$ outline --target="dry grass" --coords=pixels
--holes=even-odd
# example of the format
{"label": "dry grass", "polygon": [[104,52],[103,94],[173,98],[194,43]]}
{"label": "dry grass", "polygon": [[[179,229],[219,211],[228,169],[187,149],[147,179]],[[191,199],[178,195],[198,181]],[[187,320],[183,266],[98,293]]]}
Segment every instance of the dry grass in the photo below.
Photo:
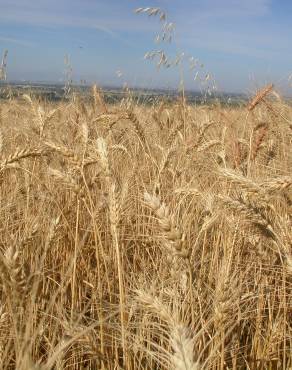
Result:
{"label": "dry grass", "polygon": [[292,335],[291,154],[291,131],[292,109],[280,101],[259,103],[270,91],[270,86],[248,106],[237,109],[214,107],[194,107],[181,103],[158,103],[152,107],[136,106],[129,100],[126,105],[106,106],[101,93],[94,87],[92,104],[78,100],[53,106],[27,97],[22,101],[0,102],[1,142],[0,180],[1,194],[0,283],[0,360],[2,369],[179,369],[292,369]]}

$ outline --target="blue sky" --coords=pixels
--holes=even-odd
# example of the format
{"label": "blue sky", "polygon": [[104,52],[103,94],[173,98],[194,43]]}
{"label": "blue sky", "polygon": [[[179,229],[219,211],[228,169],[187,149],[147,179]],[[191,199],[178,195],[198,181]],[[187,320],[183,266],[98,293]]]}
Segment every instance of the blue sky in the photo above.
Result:
{"label": "blue sky", "polygon": [[[60,81],[64,78],[64,56],[69,54],[73,70],[73,78],[77,83],[82,79],[90,83],[96,82],[102,85],[120,85],[125,82],[133,86],[158,87],[177,87],[180,77],[180,71],[176,68],[157,70],[155,63],[143,59],[146,52],[157,49],[163,49],[164,45],[155,44],[154,39],[160,27],[157,19],[132,12],[135,8],[148,6],[160,7],[167,12],[169,21],[174,22],[176,26],[175,43],[165,46],[169,56],[183,51],[187,57],[192,56],[204,64],[204,68],[200,69],[199,76],[203,76],[209,72],[213,75],[220,90],[248,92],[265,83],[273,82],[283,90],[289,89],[287,82],[288,77],[292,71],[292,29],[291,24],[292,0],[124,0],[0,0],[0,53],[9,49],[7,75],[10,80],[27,80]],[[196,70],[190,72],[185,64],[184,73],[186,88],[197,89],[200,82],[193,80]],[[121,71],[123,75],[118,78],[116,70]]]}

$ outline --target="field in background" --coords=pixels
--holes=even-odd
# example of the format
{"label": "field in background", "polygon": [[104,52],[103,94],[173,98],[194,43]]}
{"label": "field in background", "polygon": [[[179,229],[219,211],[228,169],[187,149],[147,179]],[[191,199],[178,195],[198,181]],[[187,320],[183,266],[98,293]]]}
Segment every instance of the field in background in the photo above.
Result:
{"label": "field in background", "polygon": [[[0,80],[0,100],[18,99],[22,100],[24,94],[32,95],[37,99],[45,100],[51,102],[62,102],[70,100],[73,95],[80,98],[87,103],[92,101],[91,86],[85,85],[70,85],[69,95],[65,85],[59,84],[35,83],[30,82],[24,83],[17,83],[5,82]],[[165,102],[172,103],[178,99],[181,94],[177,90],[171,89],[153,89],[131,88],[130,92],[128,87],[106,87],[102,87],[104,101],[108,104],[116,104],[121,102],[124,98],[126,92],[131,95],[131,99],[137,103],[147,105],[151,105],[161,99]],[[248,98],[245,94],[225,93],[214,93],[210,96],[203,91],[185,91],[184,94],[187,99],[189,104],[195,104],[197,105],[218,103],[232,107],[237,107],[247,103]]]}
{"label": "field in background", "polygon": [[93,89],[91,101],[77,97],[56,103],[32,99],[27,94],[21,101],[12,99],[0,102],[1,143],[0,184],[1,193],[0,274],[0,361],[2,369],[178,369],[292,369],[292,335],[291,147],[292,109],[276,93],[271,100],[272,86],[258,93],[250,104],[237,109],[215,104],[192,106],[182,98],[167,103],[157,99],[150,105],[136,104],[129,93],[116,104],[107,104],[99,91]]}

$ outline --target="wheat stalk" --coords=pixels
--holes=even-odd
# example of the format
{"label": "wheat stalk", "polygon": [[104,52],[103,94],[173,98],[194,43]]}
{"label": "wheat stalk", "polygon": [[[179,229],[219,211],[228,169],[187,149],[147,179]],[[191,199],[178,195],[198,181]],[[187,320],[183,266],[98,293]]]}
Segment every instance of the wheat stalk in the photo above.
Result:
{"label": "wheat stalk", "polygon": [[146,143],[146,139],[145,135],[144,130],[141,123],[140,122],[136,114],[132,111],[131,110],[128,114],[128,119],[133,123],[135,131],[141,141],[145,146]]}
{"label": "wheat stalk", "polygon": [[125,327],[126,323],[125,312],[125,304],[124,281],[122,259],[120,246],[119,239],[118,230],[119,214],[120,206],[117,201],[116,192],[116,188],[114,179],[112,173],[108,155],[107,142],[102,138],[98,138],[97,143],[97,148],[101,164],[103,168],[108,194],[110,222],[111,236],[116,255],[118,274],[119,287],[120,313],[122,340],[123,358],[125,363],[126,359],[126,338]]}
{"label": "wheat stalk", "polygon": [[191,331],[184,325],[180,321],[160,299],[144,291],[138,290],[136,292],[137,300],[145,307],[153,311],[160,318],[166,322],[169,328],[169,341],[172,348],[172,352],[168,354],[171,368],[175,370],[198,370],[201,368],[198,361],[194,361],[194,336],[191,336]]}
{"label": "wheat stalk", "polygon": [[153,210],[158,219],[159,225],[163,232],[164,239],[165,243],[164,244],[167,250],[171,251],[175,255],[187,259],[189,258],[189,251],[185,248],[184,243],[184,236],[180,230],[175,226],[169,211],[169,209],[165,204],[161,202],[159,197],[150,194],[146,192],[144,196],[145,201],[149,207]]}
{"label": "wheat stalk", "polygon": [[259,90],[254,97],[250,102],[247,108],[250,111],[254,110],[254,109],[267,95],[271,93],[274,87],[273,84],[268,84],[268,85]]}
{"label": "wheat stalk", "polygon": [[17,162],[22,159],[32,157],[39,157],[44,155],[47,153],[44,151],[39,149],[35,149],[25,148],[24,149],[20,149],[15,151],[15,152],[4,159],[0,164],[0,171],[4,170],[7,166],[13,163]]}
{"label": "wheat stalk", "polygon": [[258,228],[258,230],[264,235],[276,239],[276,235],[270,222],[264,217],[260,211],[250,204],[246,204],[241,198],[240,200],[231,198],[226,196],[217,196],[217,198],[224,207],[233,211],[240,216],[242,220]]}
{"label": "wheat stalk", "polygon": [[268,194],[277,194],[289,189],[291,187],[292,183],[292,177],[290,176],[282,176],[284,177],[273,178],[275,179],[270,179],[266,181],[261,183],[261,186],[264,192]]}
{"label": "wheat stalk", "polygon": [[218,172],[220,176],[227,179],[235,185],[240,187],[240,189],[244,190],[246,193],[255,195],[259,195],[262,189],[261,186],[249,178],[244,176],[236,171],[226,168],[220,168]]}

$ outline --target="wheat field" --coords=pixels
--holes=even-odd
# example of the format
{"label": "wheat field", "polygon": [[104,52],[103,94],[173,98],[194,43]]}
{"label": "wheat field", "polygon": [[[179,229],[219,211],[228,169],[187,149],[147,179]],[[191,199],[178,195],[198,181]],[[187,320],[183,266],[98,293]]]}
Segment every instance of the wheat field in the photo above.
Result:
{"label": "wheat field", "polygon": [[128,95],[119,104],[107,106],[100,91],[94,86],[90,102],[74,96],[69,101],[54,104],[27,96],[0,102],[1,144],[0,182],[1,194],[0,275],[0,369],[36,370],[91,369],[174,369],[179,370],[222,369],[292,369],[292,337],[291,150],[292,108],[268,86],[256,94],[249,104],[236,108],[223,107],[219,104],[195,106],[182,99],[172,103],[157,100],[150,106],[134,103]]}

